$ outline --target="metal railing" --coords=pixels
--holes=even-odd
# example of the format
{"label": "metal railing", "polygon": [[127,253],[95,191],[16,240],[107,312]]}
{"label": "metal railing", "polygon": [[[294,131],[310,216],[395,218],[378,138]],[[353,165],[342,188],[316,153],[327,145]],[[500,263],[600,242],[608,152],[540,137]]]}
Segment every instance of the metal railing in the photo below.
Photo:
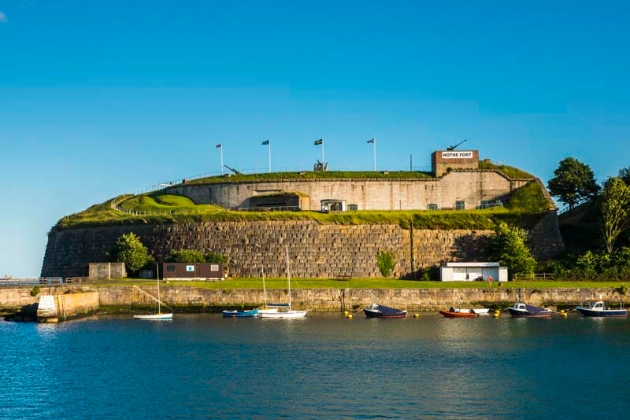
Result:
{"label": "metal railing", "polygon": [[523,274],[515,273],[513,279],[515,281],[545,281],[554,280],[554,274],[550,273],[541,273]]}
{"label": "metal railing", "polygon": [[0,278],[0,286],[9,287],[27,286],[31,286],[48,285],[46,286],[62,285],[65,283],[63,278],[59,277],[42,277],[38,278]]}

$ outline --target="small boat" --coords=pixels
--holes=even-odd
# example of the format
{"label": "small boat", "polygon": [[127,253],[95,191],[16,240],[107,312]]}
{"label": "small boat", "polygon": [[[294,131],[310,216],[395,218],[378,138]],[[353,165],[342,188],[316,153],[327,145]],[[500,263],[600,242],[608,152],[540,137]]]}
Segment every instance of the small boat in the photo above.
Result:
{"label": "small boat", "polygon": [[520,302],[516,302],[513,307],[508,308],[510,315],[515,318],[550,318],[552,315],[552,310],[546,308],[538,307]]}
{"label": "small boat", "polygon": [[475,314],[480,315],[488,315],[489,313],[489,308],[472,308],[468,309],[454,308],[457,312],[473,311]]}
{"label": "small boat", "polygon": [[439,310],[440,314],[448,318],[475,318],[479,316],[473,309],[466,309],[464,310],[451,307],[449,310]]}
{"label": "small boat", "polygon": [[367,318],[403,318],[407,317],[407,311],[389,307],[373,303],[368,308],[364,308],[363,310]]}
{"label": "small boat", "polygon": [[221,315],[225,318],[245,318],[249,317],[249,318],[258,316],[259,314],[259,310],[257,309],[254,309],[250,310],[223,310]]}
{"label": "small boat", "polygon": [[134,315],[134,319],[145,320],[172,320],[173,316],[172,312],[170,313],[162,313],[161,310],[162,303],[160,299],[160,288],[159,271],[156,264],[157,298],[146,292],[136,286],[132,287],[151,298],[152,300],[156,301],[158,305],[158,309],[157,313],[153,314],[140,314]]}
{"label": "small boat", "polygon": [[587,317],[623,317],[627,316],[627,311],[625,308],[611,309],[607,309],[603,301],[599,300],[589,306],[585,307],[578,306],[576,310],[584,316]]}
{"label": "small boat", "polygon": [[[293,310],[291,306],[291,284],[290,271],[289,258],[288,247],[285,247],[286,257],[287,274],[288,292],[288,303],[286,304],[278,305],[274,308],[267,308],[270,309],[275,309],[275,311],[263,310],[260,316],[265,319],[298,318],[303,318],[307,315],[307,310]],[[283,310],[277,309],[282,306],[284,306]]]}

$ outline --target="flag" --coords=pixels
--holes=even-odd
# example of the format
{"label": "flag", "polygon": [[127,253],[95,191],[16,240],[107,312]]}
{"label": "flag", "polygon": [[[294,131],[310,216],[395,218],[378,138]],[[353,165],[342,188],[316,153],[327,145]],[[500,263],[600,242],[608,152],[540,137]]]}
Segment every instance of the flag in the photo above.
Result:
{"label": "flag", "polygon": [[216,145],[216,148],[222,148],[222,144],[220,143]]}
{"label": "flag", "polygon": [[314,145],[322,145],[323,143],[323,139],[319,139],[314,141]]}
{"label": "flag", "polygon": [[372,140],[368,140],[367,143],[375,143],[375,139],[370,139]]}
{"label": "flag", "polygon": [[265,140],[267,141],[263,141],[262,144],[263,145],[268,145],[270,144],[270,140]]}

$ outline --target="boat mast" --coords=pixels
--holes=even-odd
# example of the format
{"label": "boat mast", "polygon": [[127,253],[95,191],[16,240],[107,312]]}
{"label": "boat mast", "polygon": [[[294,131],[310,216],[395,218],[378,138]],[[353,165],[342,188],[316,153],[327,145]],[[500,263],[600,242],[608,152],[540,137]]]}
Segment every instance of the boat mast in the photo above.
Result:
{"label": "boat mast", "polygon": [[288,247],[289,246],[285,245],[286,260],[286,264],[287,278],[288,284],[289,304],[289,310],[291,307],[291,290],[290,277],[289,260],[289,256]]}
{"label": "boat mast", "polygon": [[266,293],[265,278],[264,263],[261,267],[262,274],[263,288],[263,294],[264,304],[264,308],[267,308]]}
{"label": "boat mast", "polygon": [[156,265],[156,272],[157,290],[158,308],[158,314],[162,313],[161,312],[160,290],[159,285],[159,266],[157,262]]}

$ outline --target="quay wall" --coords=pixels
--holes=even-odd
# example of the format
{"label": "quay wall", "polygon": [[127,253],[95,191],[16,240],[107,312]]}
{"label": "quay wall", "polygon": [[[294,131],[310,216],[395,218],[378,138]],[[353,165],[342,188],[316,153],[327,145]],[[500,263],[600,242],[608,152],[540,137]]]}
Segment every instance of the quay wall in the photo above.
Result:
{"label": "quay wall", "polygon": [[[531,289],[494,286],[480,289],[359,289],[342,288],[318,289],[292,289],[292,300],[294,308],[301,308],[316,312],[332,312],[357,309],[368,306],[371,302],[418,311],[433,311],[452,306],[466,307],[476,305],[500,307],[512,306],[517,298],[530,304],[548,306],[576,306],[583,302],[596,300],[601,294],[604,301],[615,304],[624,298],[615,288],[584,289],[575,288]],[[263,291],[258,289],[234,290],[212,290],[186,286],[176,286],[166,284],[160,288],[161,300],[177,312],[216,312],[225,307],[242,307],[249,308],[259,306],[264,302]],[[109,307],[128,308],[129,312],[137,308],[156,304],[142,293],[135,293],[131,286],[91,287],[53,287],[42,293],[64,296],[59,308],[64,308],[66,316],[92,312],[98,307],[103,311]],[[13,310],[38,302],[40,296],[30,296],[28,288],[0,288],[0,309]],[[287,290],[267,290],[267,302],[286,302]],[[157,292],[156,286],[141,286],[142,290],[155,296]]]}
{"label": "quay wall", "polygon": [[[88,277],[90,263],[108,262],[107,255],[121,235],[132,232],[138,235],[151,254],[160,262],[172,250],[193,249],[205,252],[215,252],[227,257],[230,277],[259,277],[263,267],[269,277],[283,277],[286,273],[285,247],[289,250],[292,278],[334,278],[338,277],[371,278],[381,277],[376,262],[379,251],[391,252],[396,260],[392,276],[400,278],[416,278],[422,269],[440,265],[447,261],[481,261],[484,244],[492,230],[455,230],[405,229],[395,224],[373,224],[355,225],[321,224],[312,220],[290,221],[204,222],[89,227],[52,230],[49,235],[42,268],[42,277]],[[530,230],[529,241],[532,252],[539,259],[550,259],[565,249],[558,227],[556,211],[550,211],[541,217],[537,224]]]}

